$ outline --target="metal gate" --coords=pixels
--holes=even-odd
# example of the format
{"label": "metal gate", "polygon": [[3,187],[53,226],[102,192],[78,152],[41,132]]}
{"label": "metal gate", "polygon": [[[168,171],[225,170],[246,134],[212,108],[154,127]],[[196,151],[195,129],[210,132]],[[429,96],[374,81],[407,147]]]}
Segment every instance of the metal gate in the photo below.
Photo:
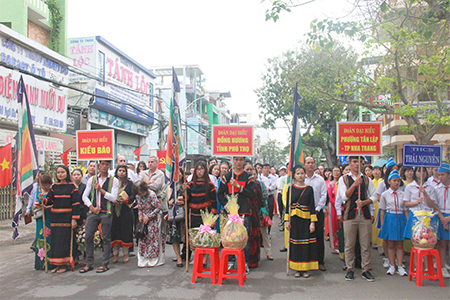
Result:
{"label": "metal gate", "polygon": [[13,218],[15,209],[15,196],[14,192],[11,187],[11,185],[9,185],[5,187],[0,189],[0,220],[11,219]]}

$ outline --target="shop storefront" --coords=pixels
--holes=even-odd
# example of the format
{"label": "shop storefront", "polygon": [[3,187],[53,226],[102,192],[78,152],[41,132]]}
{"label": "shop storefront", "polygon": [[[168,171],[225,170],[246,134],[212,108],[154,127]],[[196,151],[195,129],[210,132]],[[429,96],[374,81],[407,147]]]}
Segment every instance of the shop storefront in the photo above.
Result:
{"label": "shop storefront", "polygon": [[136,148],[145,143],[145,139],[154,123],[154,114],[152,110],[154,80],[156,76],[151,72],[101,37],[94,37],[69,39],[69,55],[74,66],[82,69],[90,74],[90,77],[75,73],[71,75],[70,80],[71,84],[85,84],[96,96],[92,98],[86,107],[88,112],[87,124],[85,129],[100,129],[111,128],[115,129],[115,155],[120,154],[133,161],[136,157],[133,152]]}
{"label": "shop storefront", "polygon": [[[44,166],[46,159],[46,153],[53,152],[62,153],[64,144],[62,140],[49,137],[48,134],[53,132],[62,133],[66,131],[67,125],[67,89],[57,83],[68,84],[70,60],[32,40],[0,24],[0,59],[5,66],[0,66],[0,146],[11,142],[17,130],[17,87],[21,75],[23,76],[36,136],[36,142],[38,150],[38,158],[40,167]],[[29,72],[34,75],[26,75],[18,70]]]}

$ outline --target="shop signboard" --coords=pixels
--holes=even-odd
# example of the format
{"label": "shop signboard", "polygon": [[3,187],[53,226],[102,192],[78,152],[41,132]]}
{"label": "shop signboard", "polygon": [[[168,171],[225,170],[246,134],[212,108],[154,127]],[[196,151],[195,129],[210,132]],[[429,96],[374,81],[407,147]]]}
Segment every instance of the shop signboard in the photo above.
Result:
{"label": "shop signboard", "polygon": [[212,130],[212,156],[253,156],[253,137],[254,133],[253,126],[245,125],[213,125]]}
{"label": "shop signboard", "polygon": [[378,122],[337,122],[337,155],[341,156],[358,155],[365,156],[382,155],[382,143],[381,138],[382,128],[382,124]]}
{"label": "shop signboard", "polygon": [[[0,120],[9,122],[13,120],[17,123],[17,87],[21,75],[23,76],[27,95],[34,126],[42,130],[54,132],[66,132],[67,108],[67,101],[68,89],[53,83],[46,81],[49,80],[68,85],[69,63],[68,59],[28,38],[20,35],[5,26],[0,25],[0,59],[6,66],[0,68]],[[19,69],[33,74],[33,76],[23,74],[13,69]]]}
{"label": "shop signboard", "polygon": [[114,160],[114,130],[80,130],[76,132],[77,156],[78,160]]}
{"label": "shop signboard", "polygon": [[440,168],[442,161],[442,145],[430,145],[408,144],[403,144],[403,165],[409,167],[419,167]]}

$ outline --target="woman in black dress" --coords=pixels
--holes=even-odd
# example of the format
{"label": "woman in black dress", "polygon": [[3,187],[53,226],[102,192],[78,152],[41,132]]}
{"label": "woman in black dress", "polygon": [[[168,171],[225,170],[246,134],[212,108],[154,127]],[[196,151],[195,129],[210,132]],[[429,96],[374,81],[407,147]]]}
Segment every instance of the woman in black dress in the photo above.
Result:
{"label": "woman in black dress", "polygon": [[51,212],[51,226],[52,242],[50,252],[50,264],[56,265],[56,269],[52,270],[52,273],[63,273],[67,271],[70,266],[74,270],[74,256],[75,242],[73,230],[77,227],[77,221],[80,217],[79,210],[80,205],[77,186],[71,181],[70,172],[67,166],[63,165],[59,165],[56,170],[57,182],[53,184],[46,198],[43,202],[47,206],[52,205]]}
{"label": "woman in black dress", "polygon": [[[290,196],[290,188],[288,188],[287,195],[287,209],[285,217],[286,225],[286,229],[290,230],[289,247],[289,265],[290,269],[297,270],[295,277],[309,277],[308,270],[318,270],[318,258],[315,232],[315,222],[317,222],[317,218],[315,210],[314,193],[312,187],[305,184],[304,180],[306,175],[305,169],[301,166],[294,167],[294,178],[292,188],[292,196]],[[290,211],[290,220],[289,218]]]}
{"label": "woman in black dress", "polygon": [[128,169],[126,165],[122,164],[116,168],[115,176],[119,181],[119,185],[118,198],[114,205],[111,232],[111,245],[113,252],[113,263],[118,263],[119,251],[122,247],[123,257],[123,262],[126,263],[129,261],[129,247],[133,247],[133,214],[131,206],[133,205],[135,196],[132,193],[133,183],[128,180]]}

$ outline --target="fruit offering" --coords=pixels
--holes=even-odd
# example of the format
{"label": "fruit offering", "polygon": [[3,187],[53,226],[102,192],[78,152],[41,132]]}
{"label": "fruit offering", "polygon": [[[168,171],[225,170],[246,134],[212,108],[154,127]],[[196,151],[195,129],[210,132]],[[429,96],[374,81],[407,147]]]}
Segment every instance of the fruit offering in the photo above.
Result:
{"label": "fruit offering", "polygon": [[195,236],[193,231],[189,233],[189,238],[192,238],[192,242],[190,242],[191,250],[193,246],[195,250],[196,247],[220,247],[220,239],[219,235],[216,231],[212,229],[212,225],[217,221],[218,215],[215,215],[204,210],[201,210],[201,214],[203,223],[200,227],[195,229]]}
{"label": "fruit offering", "polygon": [[432,222],[433,215],[432,212],[421,210],[423,211],[418,211],[414,213],[414,217],[417,219],[412,229],[412,241],[413,245],[417,248],[430,249],[434,248],[434,247],[437,242],[437,224],[434,222]]}
{"label": "fruit offering", "polygon": [[228,213],[229,213],[227,222],[222,231],[221,228],[221,238],[222,244],[224,248],[239,249],[243,249],[246,245],[248,240],[248,236],[247,231],[243,224],[243,220],[238,214],[239,209],[238,200],[238,195],[234,195],[230,196],[227,196],[228,202],[225,207]]}

